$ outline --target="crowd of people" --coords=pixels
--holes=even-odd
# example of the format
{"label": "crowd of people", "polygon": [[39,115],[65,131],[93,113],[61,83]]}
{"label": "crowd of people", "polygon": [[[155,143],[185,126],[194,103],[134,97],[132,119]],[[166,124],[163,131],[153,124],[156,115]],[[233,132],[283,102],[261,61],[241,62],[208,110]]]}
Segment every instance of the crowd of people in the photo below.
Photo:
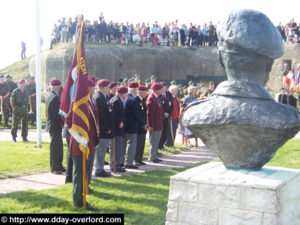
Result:
{"label": "crowd of people", "polygon": [[291,44],[298,43],[300,43],[300,22],[297,23],[293,18],[285,25],[282,25],[282,23],[279,23],[278,27],[277,25],[277,28],[281,34],[282,37],[284,42]]}
{"label": "crowd of people", "polygon": [[[127,22],[125,23],[120,23],[111,21],[106,23],[102,12],[97,20],[92,22],[88,20],[84,20],[85,34],[85,40],[89,42],[106,43],[135,44],[142,45],[146,43],[150,43],[156,46],[208,46],[217,45],[218,40],[216,32],[216,27],[210,20],[209,24],[199,25],[192,23],[188,25],[185,24],[179,25],[178,20],[160,25],[156,20],[153,24],[145,23],[139,23],[135,24]],[[79,18],[75,16],[75,20],[63,18],[55,24],[51,34],[51,44],[50,49],[52,49],[53,45],[58,42],[65,43],[73,43],[77,24]]]}
{"label": "crowd of people", "polygon": [[[126,23],[122,23],[111,21],[107,22],[101,12],[98,20],[91,21],[87,20],[84,21],[85,33],[85,40],[89,42],[102,43],[138,44],[141,45],[148,43],[157,46],[210,46],[217,45],[218,39],[215,25],[211,21],[202,25],[191,23],[189,25],[183,24],[179,25],[178,20],[169,23],[159,24],[156,20],[153,24],[145,23],[139,23],[135,24],[127,22]],[[74,42],[77,23],[80,17],[73,18],[63,18],[56,23],[51,33],[51,44],[50,49],[52,49],[54,44],[59,42],[64,43],[70,43]],[[282,36],[284,42],[289,43],[300,43],[300,22],[298,23],[292,19],[285,25],[279,24],[277,27]]]}

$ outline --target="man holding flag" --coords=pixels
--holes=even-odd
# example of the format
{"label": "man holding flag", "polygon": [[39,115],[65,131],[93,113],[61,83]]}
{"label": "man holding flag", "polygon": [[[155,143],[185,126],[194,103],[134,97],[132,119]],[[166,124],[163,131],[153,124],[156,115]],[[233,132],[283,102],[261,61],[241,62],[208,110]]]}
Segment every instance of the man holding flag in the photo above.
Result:
{"label": "man holding flag", "polygon": [[[81,18],[77,35],[76,47],[71,68],[70,68],[62,98],[60,108],[60,113],[64,118],[69,130],[70,135],[71,134],[69,150],[72,156],[73,168],[73,204],[77,207],[83,207],[89,210],[95,211],[95,209],[86,202],[86,195],[88,192],[88,180],[90,181],[93,162],[94,148],[98,141],[97,136],[97,111],[93,101],[91,98],[91,93],[93,93],[95,84],[93,81],[88,79],[88,72],[87,68],[84,44],[84,39],[83,18]],[[73,100],[73,95],[75,92],[75,97]]]}

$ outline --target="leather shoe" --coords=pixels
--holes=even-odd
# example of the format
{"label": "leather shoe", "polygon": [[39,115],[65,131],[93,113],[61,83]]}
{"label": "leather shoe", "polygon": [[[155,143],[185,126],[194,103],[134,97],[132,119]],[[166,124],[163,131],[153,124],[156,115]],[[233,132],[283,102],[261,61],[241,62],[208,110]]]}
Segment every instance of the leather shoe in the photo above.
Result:
{"label": "leather shoe", "polygon": [[111,173],[109,172],[103,171],[99,173],[96,172],[95,175],[95,177],[110,177],[111,175]]}
{"label": "leather shoe", "polygon": [[72,179],[66,178],[65,180],[65,184],[70,183],[72,183]]}
{"label": "leather shoe", "polygon": [[66,170],[62,165],[60,168],[59,166],[59,171],[64,172],[66,172]]}
{"label": "leather shoe", "polygon": [[58,170],[54,170],[50,172],[57,175],[61,175],[62,173],[63,172]]}
{"label": "leather shoe", "polygon": [[18,142],[16,140],[16,137],[12,137],[12,142],[14,143]]}
{"label": "leather shoe", "polygon": [[148,165],[146,163],[142,161],[142,162],[139,163],[142,165]]}
{"label": "leather shoe", "polygon": [[121,168],[116,169],[116,172],[126,172],[126,169],[121,167]]}
{"label": "leather shoe", "polygon": [[23,142],[28,142],[30,141],[26,138],[23,138]]}
{"label": "leather shoe", "polygon": [[138,166],[132,165],[125,165],[125,168],[134,169],[138,169]]}
{"label": "leather shoe", "polygon": [[163,161],[157,158],[156,158],[151,161],[154,163],[159,163]]}
{"label": "leather shoe", "polygon": [[105,165],[109,165],[109,163],[105,161],[104,164]]}

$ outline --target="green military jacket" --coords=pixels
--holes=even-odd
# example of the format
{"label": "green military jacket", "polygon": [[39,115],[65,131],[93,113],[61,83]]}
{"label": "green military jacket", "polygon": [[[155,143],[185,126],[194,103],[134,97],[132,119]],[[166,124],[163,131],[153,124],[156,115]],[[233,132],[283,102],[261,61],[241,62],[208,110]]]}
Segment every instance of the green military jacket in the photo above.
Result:
{"label": "green military jacket", "polygon": [[17,111],[21,111],[25,110],[27,111],[28,98],[25,93],[25,91],[23,92],[18,88],[16,89],[12,92],[11,99],[13,99],[14,103],[14,110]]}

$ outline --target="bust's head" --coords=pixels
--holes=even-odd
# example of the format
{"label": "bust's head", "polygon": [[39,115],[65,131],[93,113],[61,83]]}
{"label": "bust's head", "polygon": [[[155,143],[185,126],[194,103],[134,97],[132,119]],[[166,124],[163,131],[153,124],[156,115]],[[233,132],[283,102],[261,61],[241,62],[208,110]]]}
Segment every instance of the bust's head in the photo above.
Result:
{"label": "bust's head", "polygon": [[253,82],[263,86],[267,82],[269,73],[271,69],[274,59],[281,57],[284,51],[283,42],[280,34],[276,27],[272,23],[264,14],[254,10],[235,10],[237,11],[232,11],[226,19],[220,22],[218,26],[219,50],[219,58],[226,71],[229,80],[243,80]]}

